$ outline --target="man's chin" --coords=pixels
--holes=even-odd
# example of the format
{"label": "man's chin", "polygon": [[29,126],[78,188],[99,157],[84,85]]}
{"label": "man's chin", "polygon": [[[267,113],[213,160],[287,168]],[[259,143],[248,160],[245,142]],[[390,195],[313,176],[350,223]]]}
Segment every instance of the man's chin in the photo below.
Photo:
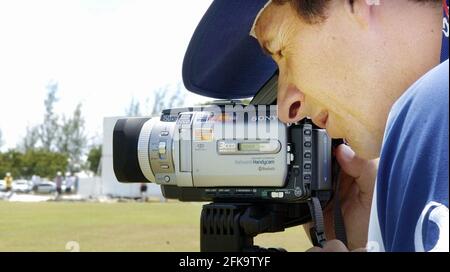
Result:
{"label": "man's chin", "polygon": [[371,139],[372,140],[367,140],[362,143],[353,141],[351,140],[348,141],[348,144],[352,149],[358,157],[368,160],[379,158],[380,154],[380,145],[376,143]]}

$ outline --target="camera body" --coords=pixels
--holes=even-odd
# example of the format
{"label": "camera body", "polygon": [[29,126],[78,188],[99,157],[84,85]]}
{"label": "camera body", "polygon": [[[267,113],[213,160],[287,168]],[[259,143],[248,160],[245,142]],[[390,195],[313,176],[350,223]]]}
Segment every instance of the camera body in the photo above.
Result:
{"label": "camera body", "polygon": [[118,120],[114,128],[113,141],[113,161],[115,175],[120,182],[154,182],[161,185],[162,192],[165,197],[186,201],[204,201],[246,203],[260,202],[271,203],[302,203],[314,196],[325,202],[330,199],[333,188],[332,168],[333,164],[331,140],[324,130],[314,126],[309,119],[305,119],[296,124],[287,125],[280,122],[277,117],[276,106],[229,104],[222,104],[201,107],[183,108],[164,110],[159,118],[131,118]]}

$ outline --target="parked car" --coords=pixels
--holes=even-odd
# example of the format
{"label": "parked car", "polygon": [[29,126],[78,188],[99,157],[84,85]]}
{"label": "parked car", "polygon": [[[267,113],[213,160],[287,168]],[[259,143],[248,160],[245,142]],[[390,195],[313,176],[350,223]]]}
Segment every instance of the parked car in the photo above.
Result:
{"label": "parked car", "polygon": [[38,184],[34,185],[33,190],[35,193],[42,194],[48,194],[56,192],[56,185],[54,182],[48,181],[43,181]]}
{"label": "parked car", "polygon": [[12,191],[14,192],[27,193],[31,192],[33,188],[33,186],[31,182],[27,180],[22,179],[20,180],[13,181],[12,187]]}

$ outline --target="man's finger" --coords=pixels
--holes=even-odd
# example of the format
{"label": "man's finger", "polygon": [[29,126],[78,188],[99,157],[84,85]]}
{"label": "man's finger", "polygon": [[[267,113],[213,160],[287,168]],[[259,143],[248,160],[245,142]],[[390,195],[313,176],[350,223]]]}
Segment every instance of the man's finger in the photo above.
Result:
{"label": "man's finger", "polygon": [[325,243],[323,250],[323,252],[348,252],[348,248],[339,240],[333,239],[335,240],[330,240]]}
{"label": "man's finger", "polygon": [[[336,158],[343,171],[348,175],[354,178],[361,192],[371,194],[373,193],[373,188],[378,166],[378,159],[372,160],[366,160],[359,157],[354,152],[349,146],[345,145],[341,145],[336,148]],[[343,187],[345,186],[343,181]]]}
{"label": "man's finger", "polygon": [[360,178],[362,171],[367,165],[368,161],[356,156],[355,152],[347,145],[341,144],[336,149],[336,158],[343,171],[349,175],[354,178]]}
{"label": "man's finger", "polygon": [[348,252],[348,250],[347,248],[341,241],[337,240],[330,240],[326,242],[323,248],[317,247],[310,248],[307,252]]}
{"label": "man's finger", "polygon": [[318,247],[313,247],[309,249],[305,252],[321,252],[324,250],[322,248]]}

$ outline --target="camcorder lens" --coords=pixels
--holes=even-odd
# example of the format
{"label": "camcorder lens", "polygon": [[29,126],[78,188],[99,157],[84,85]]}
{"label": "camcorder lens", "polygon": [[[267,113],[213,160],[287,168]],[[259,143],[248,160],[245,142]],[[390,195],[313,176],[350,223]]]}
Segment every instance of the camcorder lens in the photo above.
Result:
{"label": "camcorder lens", "polygon": [[143,126],[150,118],[129,118],[127,119],[122,119],[118,120],[114,128],[113,147],[113,164],[114,172],[118,180],[122,182],[148,182],[143,173],[140,167],[138,159],[138,143],[141,130]]}

